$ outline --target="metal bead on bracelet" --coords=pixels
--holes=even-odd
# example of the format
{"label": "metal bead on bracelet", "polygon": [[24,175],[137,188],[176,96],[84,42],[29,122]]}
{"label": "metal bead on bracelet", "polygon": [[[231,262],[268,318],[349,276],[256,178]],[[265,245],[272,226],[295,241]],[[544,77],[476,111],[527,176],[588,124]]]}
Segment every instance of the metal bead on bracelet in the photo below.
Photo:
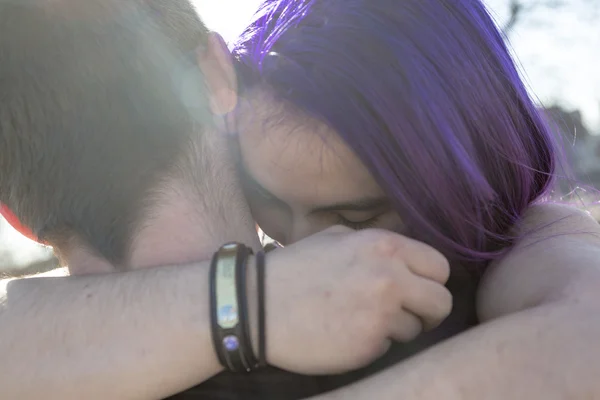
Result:
{"label": "metal bead on bracelet", "polygon": [[[260,307],[264,307],[264,296],[259,294],[259,344],[260,362],[253,352],[249,329],[246,281],[247,261],[253,250],[242,244],[236,243],[228,243],[220,248],[213,257],[210,269],[210,301],[212,334],[215,351],[221,364],[231,372],[250,372],[262,365],[266,364],[264,358],[264,311]],[[258,267],[264,277],[264,255],[258,257],[262,266]],[[264,282],[259,284],[259,291],[264,289]]]}

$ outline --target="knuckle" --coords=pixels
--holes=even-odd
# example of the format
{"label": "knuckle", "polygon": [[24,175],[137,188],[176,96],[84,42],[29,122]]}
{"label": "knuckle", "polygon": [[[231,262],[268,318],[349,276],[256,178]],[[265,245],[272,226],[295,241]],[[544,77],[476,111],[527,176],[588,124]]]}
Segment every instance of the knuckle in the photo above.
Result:
{"label": "knuckle", "polygon": [[368,342],[375,343],[381,340],[386,336],[388,323],[387,318],[384,313],[373,313],[370,324],[369,328],[365,328],[364,334],[365,338]]}
{"label": "knuckle", "polygon": [[359,340],[364,346],[368,346],[370,344],[374,345],[382,340],[386,335],[387,325],[385,313],[369,304],[363,303],[355,310],[352,327],[353,336]]}
{"label": "knuckle", "polygon": [[361,364],[367,364],[386,353],[389,349],[391,342],[386,337],[385,333],[372,329],[364,337],[356,336],[361,338],[359,345],[355,347],[356,354],[359,359],[361,359]]}
{"label": "knuckle", "polygon": [[391,273],[384,270],[381,270],[374,274],[373,274],[370,280],[370,284],[369,297],[376,301],[378,304],[374,305],[381,310],[382,303],[388,303],[396,297],[400,290],[400,285]]}
{"label": "knuckle", "polygon": [[433,303],[433,308],[432,319],[427,329],[432,329],[438,326],[451,314],[453,307],[453,298],[450,292],[444,287],[442,291],[441,289],[436,295],[435,301]]}
{"label": "knuckle", "polygon": [[399,295],[401,292],[400,284],[389,274],[384,272],[379,274],[370,280],[367,290],[364,290],[364,302],[368,305],[371,322],[376,330],[380,330],[389,324],[390,319],[398,312],[400,302]]}
{"label": "knuckle", "polygon": [[450,276],[451,269],[450,264],[447,258],[440,252],[434,248],[430,248],[429,256],[430,262],[431,267],[435,269],[436,275],[440,283],[446,283]]}
{"label": "knuckle", "polygon": [[402,342],[408,342],[416,338],[423,330],[422,323],[408,323],[403,325],[399,332],[398,331],[396,335],[396,339]]}
{"label": "knuckle", "polygon": [[448,316],[452,312],[453,306],[453,297],[450,291],[444,287],[442,291],[441,290],[440,303],[440,315],[444,318]]}
{"label": "knuckle", "polygon": [[390,321],[385,313],[377,313],[375,317],[371,319],[371,324],[368,329],[366,329],[362,332],[364,335],[364,339],[361,339],[361,343],[369,343],[370,348],[367,352],[371,353],[375,352],[379,348],[381,348],[382,343],[383,343],[390,338]]}
{"label": "knuckle", "polygon": [[396,234],[388,231],[372,229],[370,230],[366,230],[362,233],[370,245],[370,253],[376,257],[388,259],[396,256],[403,247],[402,244],[402,236]]}
{"label": "knuckle", "polygon": [[447,283],[450,277],[451,271],[450,263],[449,262],[446,258],[442,258],[441,262],[440,263],[441,283],[444,283],[443,284]]}

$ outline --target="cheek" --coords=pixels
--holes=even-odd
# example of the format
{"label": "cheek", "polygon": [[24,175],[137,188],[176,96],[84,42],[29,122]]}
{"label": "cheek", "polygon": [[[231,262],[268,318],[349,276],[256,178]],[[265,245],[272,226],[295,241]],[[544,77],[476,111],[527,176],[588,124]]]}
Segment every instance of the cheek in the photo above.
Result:
{"label": "cheek", "polygon": [[286,228],[290,225],[290,219],[286,212],[278,207],[271,206],[263,201],[260,201],[255,195],[247,194],[246,197],[254,220],[265,234],[271,238],[281,243],[285,243]]}

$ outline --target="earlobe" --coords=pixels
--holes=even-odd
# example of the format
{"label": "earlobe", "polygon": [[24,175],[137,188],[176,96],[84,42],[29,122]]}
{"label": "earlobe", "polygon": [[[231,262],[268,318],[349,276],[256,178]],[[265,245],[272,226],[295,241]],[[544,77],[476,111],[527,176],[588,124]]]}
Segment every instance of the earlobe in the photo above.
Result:
{"label": "earlobe", "polygon": [[198,60],[199,65],[204,75],[208,89],[210,90],[210,101],[211,111],[217,115],[226,115],[234,110],[237,105],[237,79],[231,55],[224,41],[221,36],[215,33],[211,33],[209,37],[207,48],[199,55]]}
{"label": "earlobe", "polygon": [[236,108],[237,100],[237,93],[233,90],[225,88],[219,88],[211,94],[210,104],[211,110],[215,115],[224,116],[229,114]]}

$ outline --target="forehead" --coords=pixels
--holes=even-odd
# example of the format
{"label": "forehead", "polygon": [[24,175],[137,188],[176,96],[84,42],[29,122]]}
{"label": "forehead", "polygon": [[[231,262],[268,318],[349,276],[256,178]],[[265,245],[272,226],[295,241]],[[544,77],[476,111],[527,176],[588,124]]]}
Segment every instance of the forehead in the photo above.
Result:
{"label": "forehead", "polygon": [[253,94],[244,106],[239,119],[241,156],[247,172],[253,179],[282,200],[307,205],[319,205],[323,203],[341,202],[368,196],[380,196],[382,192],[367,169],[336,132],[320,121],[299,113],[287,106],[283,107],[266,94]]}

